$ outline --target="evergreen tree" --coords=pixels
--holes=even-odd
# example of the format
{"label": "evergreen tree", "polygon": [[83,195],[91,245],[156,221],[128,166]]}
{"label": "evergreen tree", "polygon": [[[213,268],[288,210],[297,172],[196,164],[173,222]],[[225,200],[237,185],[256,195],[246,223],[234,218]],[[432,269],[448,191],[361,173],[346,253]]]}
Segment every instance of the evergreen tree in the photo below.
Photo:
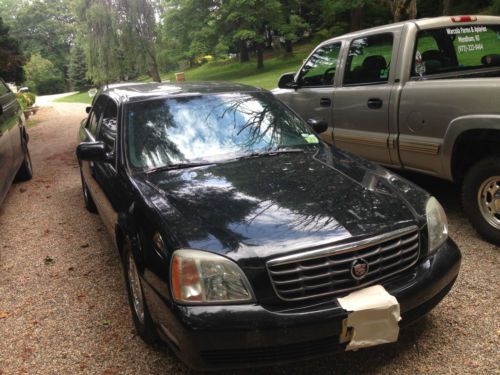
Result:
{"label": "evergreen tree", "polygon": [[83,48],[77,44],[72,47],[70,55],[70,59],[68,71],[69,78],[72,84],[74,89],[79,90],[84,88],[90,84],[87,78],[87,70],[86,59],[85,54]]}

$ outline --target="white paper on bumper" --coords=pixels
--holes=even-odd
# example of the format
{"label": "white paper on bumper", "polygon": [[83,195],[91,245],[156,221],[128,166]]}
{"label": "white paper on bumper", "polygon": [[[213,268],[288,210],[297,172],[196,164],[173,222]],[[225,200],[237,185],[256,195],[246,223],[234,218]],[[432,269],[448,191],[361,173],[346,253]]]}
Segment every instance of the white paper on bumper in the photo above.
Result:
{"label": "white paper on bumper", "polygon": [[396,298],[387,292],[383,286],[379,285],[375,285],[352,293],[347,296],[342,298],[338,298],[339,303],[343,309],[349,312],[347,320],[345,324],[346,328],[351,330],[350,340],[345,350],[353,350],[397,341],[399,333],[399,327],[398,323],[401,319],[400,312],[400,307]]}

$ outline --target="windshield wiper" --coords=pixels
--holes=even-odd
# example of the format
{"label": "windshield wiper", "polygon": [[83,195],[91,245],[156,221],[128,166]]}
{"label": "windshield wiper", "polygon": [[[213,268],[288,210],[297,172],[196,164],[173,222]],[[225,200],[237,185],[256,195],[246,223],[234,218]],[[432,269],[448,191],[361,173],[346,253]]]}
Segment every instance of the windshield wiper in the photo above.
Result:
{"label": "windshield wiper", "polygon": [[238,156],[235,158],[239,160],[242,159],[246,159],[262,157],[274,156],[279,154],[290,153],[304,153],[304,149],[294,148],[287,148],[285,149],[281,149],[262,151],[251,152],[251,153],[240,155],[242,156]]}
{"label": "windshield wiper", "polygon": [[188,162],[172,164],[159,167],[147,170],[146,173],[152,173],[160,171],[176,170],[189,168],[208,165],[215,164],[214,162],[203,161],[201,162]]}

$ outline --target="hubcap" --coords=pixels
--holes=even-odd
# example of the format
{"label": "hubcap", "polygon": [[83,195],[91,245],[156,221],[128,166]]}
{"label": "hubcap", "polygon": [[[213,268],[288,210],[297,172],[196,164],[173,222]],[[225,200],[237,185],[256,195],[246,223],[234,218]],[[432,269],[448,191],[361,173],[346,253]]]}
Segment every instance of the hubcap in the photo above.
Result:
{"label": "hubcap", "polygon": [[500,229],[500,176],[493,176],[484,181],[481,185],[478,192],[478,202],[481,214],[486,221],[492,226],[497,229]]}
{"label": "hubcap", "polygon": [[141,324],[145,323],[144,322],[144,308],[143,295],[141,287],[138,273],[134,258],[133,257],[131,252],[129,250],[128,255],[128,270],[129,288],[131,293],[132,299],[133,304],[136,315]]}

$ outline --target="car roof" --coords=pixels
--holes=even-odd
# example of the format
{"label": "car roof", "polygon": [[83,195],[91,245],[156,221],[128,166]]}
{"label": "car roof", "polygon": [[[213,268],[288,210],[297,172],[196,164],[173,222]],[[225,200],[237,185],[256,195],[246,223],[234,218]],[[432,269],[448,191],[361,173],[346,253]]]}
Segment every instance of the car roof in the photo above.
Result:
{"label": "car roof", "polygon": [[154,98],[201,95],[222,93],[265,92],[266,90],[242,84],[221,82],[186,82],[164,83],[143,83],[133,82],[131,83],[126,83],[110,84],[103,87],[101,93],[106,94],[120,102],[133,101],[142,101]]}
{"label": "car roof", "polygon": [[496,16],[472,15],[471,17],[476,21],[457,22],[452,21],[453,18],[459,18],[462,16],[445,16],[429,18],[416,19],[394,23],[384,25],[348,33],[329,39],[321,43],[320,45],[327,44],[337,41],[351,38],[368,33],[384,32],[396,27],[408,24],[415,24],[420,30],[441,27],[474,26],[488,24],[500,24],[500,17]]}

